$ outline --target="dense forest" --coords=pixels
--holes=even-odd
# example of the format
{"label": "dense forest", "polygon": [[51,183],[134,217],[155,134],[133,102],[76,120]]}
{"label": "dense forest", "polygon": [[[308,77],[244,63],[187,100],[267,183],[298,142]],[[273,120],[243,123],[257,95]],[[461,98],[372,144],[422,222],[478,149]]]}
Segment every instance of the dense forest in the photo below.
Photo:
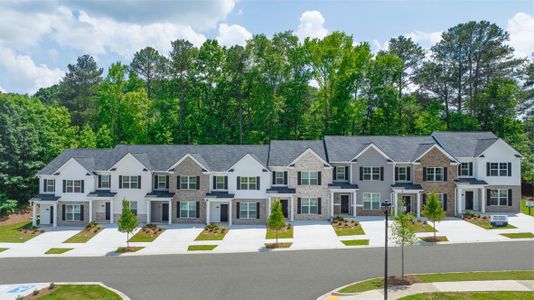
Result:
{"label": "dense forest", "polygon": [[532,58],[519,58],[508,44],[509,34],[496,25],[485,21],[459,24],[445,31],[441,40],[430,49],[424,49],[410,38],[399,36],[391,39],[386,50],[372,53],[369,43],[355,43],[353,37],[342,32],[335,32],[321,39],[308,39],[302,42],[291,32],[278,33],[271,37],[256,35],[244,46],[223,47],[214,40],[208,40],[198,48],[185,40],[172,41],[171,53],[160,53],[150,46],[139,50],[128,65],[117,61],[105,73],[90,55],[81,56],[72,64],[59,84],[41,89],[32,96],[0,93],[0,184],[1,198],[25,201],[38,191],[35,173],[64,149],[71,147],[112,147],[121,143],[217,143],[240,144],[267,143],[272,139],[319,139],[326,135],[426,135],[439,130],[464,131],[489,130],[504,139],[525,155],[523,163],[523,180],[534,181],[534,63]]}

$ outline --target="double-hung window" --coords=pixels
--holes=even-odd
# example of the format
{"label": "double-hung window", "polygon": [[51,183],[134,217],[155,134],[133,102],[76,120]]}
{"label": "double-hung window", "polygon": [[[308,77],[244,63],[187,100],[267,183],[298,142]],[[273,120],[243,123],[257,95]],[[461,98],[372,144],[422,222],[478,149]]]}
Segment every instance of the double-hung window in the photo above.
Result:
{"label": "double-hung window", "polygon": [[67,193],[81,193],[82,191],[82,180],[66,180],[65,182],[66,186],[65,191]]}
{"label": "double-hung window", "polygon": [[81,219],[81,205],[65,205],[65,220],[68,221],[80,221]]}
{"label": "double-hung window", "polygon": [[305,172],[301,172],[301,185],[318,185],[319,183],[319,172],[313,172],[303,171]]}
{"label": "double-hung window", "polygon": [[490,176],[508,176],[508,163],[490,163]]}
{"label": "double-hung window", "polygon": [[167,189],[167,176],[165,175],[157,175],[156,177],[157,183],[156,188],[160,190],[164,190]]}
{"label": "double-hung window", "polygon": [[279,172],[274,172],[275,174],[275,180],[274,184],[279,185],[284,185],[285,183],[285,173],[283,172],[277,171]]}
{"label": "double-hung window", "polygon": [[508,205],[508,192],[510,192],[506,189],[491,189],[490,192],[490,205],[495,206],[504,206]]}
{"label": "double-hung window", "polygon": [[140,184],[139,180],[140,176],[120,176],[120,188],[123,189],[138,189],[140,188]]}
{"label": "double-hung window", "polygon": [[335,167],[335,180],[338,181],[342,181],[347,180],[346,168],[344,167]]}
{"label": "double-hung window", "polygon": [[462,162],[458,167],[458,176],[473,176],[470,174],[471,164],[467,162]]}
{"label": "double-hung window", "polygon": [[402,167],[397,167],[398,177],[398,181],[408,181],[408,168],[405,166],[400,166]]}
{"label": "double-hung window", "polygon": [[180,218],[196,218],[196,210],[197,206],[196,205],[196,201],[180,201]]}
{"label": "double-hung window", "polygon": [[215,189],[218,190],[223,190],[227,189],[225,183],[225,176],[216,176],[214,177],[215,183]]}
{"label": "double-hung window", "polygon": [[180,179],[180,189],[185,190],[193,190],[197,189],[197,176],[181,176]]}
{"label": "double-hung window", "polygon": [[364,192],[366,193],[363,193],[363,205],[364,210],[378,210],[380,207],[380,193]]}
{"label": "double-hung window", "polygon": [[257,217],[257,203],[255,202],[241,202],[239,205],[239,218],[242,219],[256,219]]}
{"label": "double-hung window", "polygon": [[370,181],[376,181],[380,180],[380,174],[381,168],[379,167],[363,167],[363,180]]}
{"label": "double-hung window", "polygon": [[109,189],[110,187],[110,175],[98,175],[98,188],[101,189]]}
{"label": "double-hung window", "polygon": [[301,198],[301,214],[309,215],[314,214],[318,214],[318,198]]}
{"label": "double-hung window", "polygon": [[239,177],[240,182],[239,180],[240,188],[242,190],[256,190],[257,188],[257,178],[255,177]]}
{"label": "double-hung window", "polygon": [[136,217],[138,213],[138,205],[137,201],[129,201],[129,207],[131,212],[132,210],[132,212]]}
{"label": "double-hung window", "polygon": [[444,181],[444,168],[442,167],[427,167],[426,170],[426,181]]}
{"label": "double-hung window", "polygon": [[44,179],[43,186],[43,191],[46,193],[51,193],[55,192],[55,180],[51,179]]}

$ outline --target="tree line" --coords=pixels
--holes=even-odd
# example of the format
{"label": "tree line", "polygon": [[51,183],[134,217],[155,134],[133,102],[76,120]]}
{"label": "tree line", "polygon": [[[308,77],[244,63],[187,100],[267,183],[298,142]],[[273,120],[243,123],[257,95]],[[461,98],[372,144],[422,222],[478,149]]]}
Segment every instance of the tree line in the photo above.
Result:
{"label": "tree line", "polygon": [[243,46],[222,47],[216,40],[208,40],[198,48],[185,40],[172,40],[170,53],[161,53],[150,47],[139,50],[129,64],[112,63],[104,77],[104,71],[90,55],[83,55],[72,64],[59,84],[41,89],[33,95],[0,94],[0,188],[9,198],[25,200],[36,192],[35,172],[64,149],[70,147],[112,147],[121,143],[262,144],[274,139],[319,139],[326,135],[427,135],[436,130],[466,131],[488,130],[503,138],[526,156],[523,169],[523,179],[534,181],[534,135],[533,124],[534,64],[531,58],[518,58],[508,44],[509,34],[498,26],[486,21],[457,24],[445,31],[440,42],[426,50],[409,38],[402,36],[391,38],[386,49],[373,53],[368,42],[355,43],[353,37],[342,32],[334,32],[321,39],[307,39],[302,42],[291,32],[276,33],[270,38],[264,35],[256,35]]}

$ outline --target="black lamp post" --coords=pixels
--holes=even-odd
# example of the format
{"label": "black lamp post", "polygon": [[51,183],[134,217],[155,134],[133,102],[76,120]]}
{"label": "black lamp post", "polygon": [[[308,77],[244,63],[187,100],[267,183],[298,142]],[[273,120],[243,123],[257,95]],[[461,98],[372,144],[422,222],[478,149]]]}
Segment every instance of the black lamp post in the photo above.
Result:
{"label": "black lamp post", "polygon": [[389,208],[392,204],[389,200],[385,200],[381,205],[383,209],[385,217],[385,255],[384,276],[384,299],[387,300],[388,277],[388,222]]}

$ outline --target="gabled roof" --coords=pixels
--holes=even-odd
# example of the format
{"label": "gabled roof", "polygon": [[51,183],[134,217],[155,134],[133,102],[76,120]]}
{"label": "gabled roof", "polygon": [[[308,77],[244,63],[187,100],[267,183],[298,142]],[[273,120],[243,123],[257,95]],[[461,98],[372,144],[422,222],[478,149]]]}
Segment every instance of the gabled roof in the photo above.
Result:
{"label": "gabled roof", "polygon": [[317,156],[325,162],[329,162],[328,161],[325,148],[322,140],[274,140],[270,142],[269,161],[269,166],[287,166],[294,162],[297,158],[309,149],[314,152]]}
{"label": "gabled roof", "polygon": [[41,175],[52,175],[66,163],[71,159],[74,159],[88,171],[91,172],[97,170],[107,170],[113,165],[117,156],[114,153],[114,149],[67,149],[51,161],[36,174]]}
{"label": "gabled roof", "polygon": [[491,132],[434,132],[432,136],[436,141],[443,148],[454,157],[477,157],[497,141],[500,139]]}

